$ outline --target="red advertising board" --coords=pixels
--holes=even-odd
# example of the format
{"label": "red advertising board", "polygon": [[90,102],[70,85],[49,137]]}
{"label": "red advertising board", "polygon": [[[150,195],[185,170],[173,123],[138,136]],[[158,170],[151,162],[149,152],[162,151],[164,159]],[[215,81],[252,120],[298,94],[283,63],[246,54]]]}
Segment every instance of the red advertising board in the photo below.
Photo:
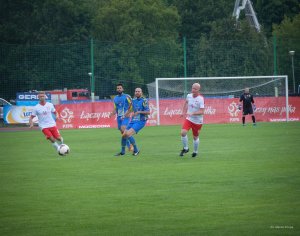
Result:
{"label": "red advertising board", "polygon": [[[115,117],[109,119],[109,113],[113,110],[113,106],[112,102],[101,101],[99,102],[89,103],[63,104],[57,105],[56,108],[61,116],[57,121],[58,128],[94,128],[117,127]],[[207,98],[205,101],[205,108],[204,123],[230,123],[241,122],[242,113],[237,109],[237,105],[239,102],[237,98],[223,98],[219,99],[215,98]],[[257,97],[255,100],[256,108],[255,115],[258,122],[272,122],[285,121],[286,118],[285,97]],[[181,116],[184,99],[164,99],[160,101],[160,125],[174,125],[181,124],[183,120]],[[291,121],[300,121],[300,97],[289,97],[289,117]],[[148,121],[148,125],[157,125],[157,109],[155,100],[149,101],[151,114]]]}
{"label": "red advertising board", "polygon": [[113,102],[89,102],[87,103],[62,104],[55,106],[59,114],[59,119],[57,120],[57,124],[58,128],[99,128],[112,127],[116,127],[117,125],[114,118],[109,118],[109,114],[113,111]]}

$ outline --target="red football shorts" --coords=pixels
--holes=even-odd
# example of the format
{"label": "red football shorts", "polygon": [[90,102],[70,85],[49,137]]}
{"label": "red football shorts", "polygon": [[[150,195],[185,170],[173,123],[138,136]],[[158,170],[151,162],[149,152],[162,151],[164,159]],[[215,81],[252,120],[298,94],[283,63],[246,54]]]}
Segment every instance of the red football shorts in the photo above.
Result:
{"label": "red football shorts", "polygon": [[202,124],[196,124],[186,119],[185,120],[182,126],[182,129],[189,131],[191,129],[192,129],[193,135],[193,136],[197,136],[195,137],[199,136],[199,133],[202,127]]}
{"label": "red football shorts", "polygon": [[55,137],[53,138],[58,139],[60,136],[60,134],[56,126],[52,127],[42,129],[42,131],[47,139],[51,138],[49,137]]}

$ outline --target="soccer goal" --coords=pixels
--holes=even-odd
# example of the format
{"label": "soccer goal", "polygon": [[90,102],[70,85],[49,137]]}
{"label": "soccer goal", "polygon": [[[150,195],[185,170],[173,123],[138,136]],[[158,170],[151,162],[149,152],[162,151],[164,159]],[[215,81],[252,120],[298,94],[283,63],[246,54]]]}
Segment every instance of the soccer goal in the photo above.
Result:
{"label": "soccer goal", "polygon": [[283,75],[277,76],[252,76],[230,77],[205,77],[183,78],[156,78],[155,82],[151,83],[147,85],[150,100],[155,114],[152,118],[156,120],[156,125],[180,124],[183,104],[186,96],[190,92],[193,83],[201,83],[201,93],[205,99],[205,110],[204,123],[223,123],[240,122],[242,114],[238,109],[239,98],[243,93],[245,88],[249,88],[252,95],[253,95],[256,106],[255,115],[258,121],[268,122],[283,121],[289,121],[288,82],[288,76]]}

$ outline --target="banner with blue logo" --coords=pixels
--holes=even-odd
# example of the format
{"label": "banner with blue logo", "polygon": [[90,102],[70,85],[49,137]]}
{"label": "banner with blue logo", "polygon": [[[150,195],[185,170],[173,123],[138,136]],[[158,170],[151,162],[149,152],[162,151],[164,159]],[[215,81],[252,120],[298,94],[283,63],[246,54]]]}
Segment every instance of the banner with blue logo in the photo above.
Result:
{"label": "banner with blue logo", "polygon": [[[17,93],[16,96],[16,105],[21,106],[34,106],[39,103],[38,94],[37,92],[23,92],[21,93]],[[46,100],[47,102],[51,102],[51,95],[50,93],[46,93]]]}
{"label": "banner with blue logo", "polygon": [[[28,123],[31,115],[32,114],[33,106],[19,106],[5,105],[3,108],[3,118],[5,123],[8,124],[9,124]],[[35,123],[37,120],[37,118],[35,118],[34,121]]]}

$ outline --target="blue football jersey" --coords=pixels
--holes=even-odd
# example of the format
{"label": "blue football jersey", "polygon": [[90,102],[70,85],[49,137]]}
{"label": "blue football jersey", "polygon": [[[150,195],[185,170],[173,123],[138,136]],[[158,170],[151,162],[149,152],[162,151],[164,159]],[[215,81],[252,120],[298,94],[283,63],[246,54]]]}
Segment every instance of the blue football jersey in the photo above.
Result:
{"label": "blue football jersey", "polygon": [[132,101],[131,97],[127,94],[123,94],[115,96],[114,101],[114,108],[118,117],[124,116],[124,115],[131,107]]}
{"label": "blue football jersey", "polygon": [[[150,111],[148,102],[146,98],[142,97],[138,98],[134,98],[132,101],[132,108],[133,112],[142,111]],[[132,121],[144,121],[148,119],[148,115],[143,114],[139,114],[132,117]]]}

